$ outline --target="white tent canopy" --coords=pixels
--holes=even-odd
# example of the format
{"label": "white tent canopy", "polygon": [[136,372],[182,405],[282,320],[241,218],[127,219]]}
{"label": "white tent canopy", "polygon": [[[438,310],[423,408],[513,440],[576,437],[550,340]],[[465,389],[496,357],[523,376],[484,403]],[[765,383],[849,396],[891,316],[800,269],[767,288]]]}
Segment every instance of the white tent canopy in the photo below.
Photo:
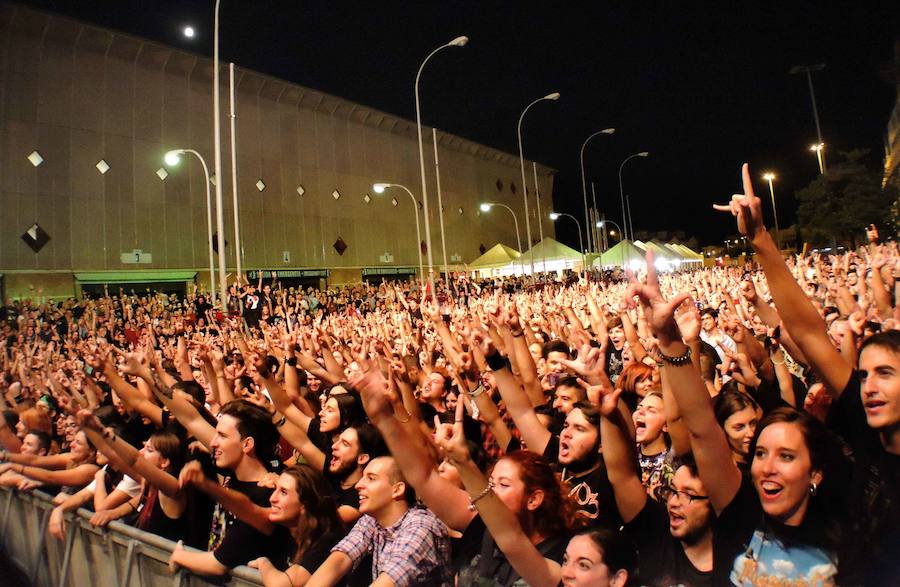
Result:
{"label": "white tent canopy", "polygon": [[645,261],[645,251],[629,240],[623,240],[618,243],[603,253],[600,258],[594,261],[594,266],[607,267],[611,267],[615,266],[624,267],[630,267],[639,266]]}
{"label": "white tent canopy", "polygon": [[530,271],[532,260],[534,264],[535,271],[559,271],[565,269],[575,269],[581,266],[583,262],[583,255],[576,250],[564,245],[550,237],[546,237],[523,254],[513,265],[517,269],[520,264],[524,266],[526,271]]}

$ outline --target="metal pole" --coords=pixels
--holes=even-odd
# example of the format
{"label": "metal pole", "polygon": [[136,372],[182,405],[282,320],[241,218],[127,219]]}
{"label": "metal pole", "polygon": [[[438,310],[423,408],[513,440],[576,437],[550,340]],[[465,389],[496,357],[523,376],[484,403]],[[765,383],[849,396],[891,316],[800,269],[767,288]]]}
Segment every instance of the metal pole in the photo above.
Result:
{"label": "metal pole", "polygon": [[236,150],[236,119],[235,106],[236,104],[235,95],[234,64],[232,61],[229,65],[230,107],[230,130],[231,152],[232,189],[233,203],[233,214],[235,247],[236,273],[239,279],[243,279],[242,272],[242,259],[243,251],[240,236],[240,230],[238,196],[237,181]]}
{"label": "metal pole", "polygon": [[[541,205],[540,194],[537,177],[536,168],[536,162],[532,162],[533,168],[535,190],[537,209],[537,219],[539,230],[539,238],[541,243],[543,243],[543,232],[542,227],[543,213]],[[546,248],[542,246],[542,272],[546,272],[546,264],[545,260],[546,254],[545,252]]]}
{"label": "metal pole", "polygon": [[420,278],[424,286],[425,278],[422,253],[421,248],[421,236],[419,219],[418,214],[418,204],[414,196],[410,190],[401,184],[386,184],[390,187],[397,187],[402,189],[410,196],[415,217],[417,238],[416,247],[418,254],[420,273]]}
{"label": "metal pole", "polygon": [[768,181],[773,209],[776,237],[776,242],[780,251],[781,248],[780,233],[777,215],[777,209],[775,201],[774,191],[773,184],[773,179],[769,177]]}
{"label": "metal pole", "polygon": [[[818,140],[819,145],[825,144],[823,142],[814,90],[811,74],[811,69],[807,67],[806,72],[811,99]],[[824,154],[821,147],[818,150],[819,162],[821,173],[825,173],[825,167]]]}
{"label": "metal pole", "polygon": [[527,105],[520,115],[517,126],[517,135],[520,161],[521,183],[523,194],[523,199],[525,212],[527,245],[529,245],[531,272],[534,273],[534,264],[531,235],[530,230],[530,221],[528,211],[527,183],[525,177],[522,135],[522,124],[525,115],[530,108],[539,102],[545,100],[556,100],[560,97],[558,92],[554,92],[533,101]]}
{"label": "metal pole", "polygon": [[517,127],[517,134],[520,160],[521,180],[521,188],[523,193],[523,197],[526,225],[526,241],[529,246],[531,273],[534,274],[534,266],[531,235],[526,182],[525,177],[521,127],[524,116],[530,107],[544,99],[540,98],[530,103],[525,109],[520,116]]}
{"label": "metal pole", "polygon": [[214,70],[213,75],[214,147],[214,163],[216,179],[216,221],[219,253],[218,258],[220,297],[220,306],[223,312],[227,314],[226,300],[227,294],[225,252],[224,221],[222,192],[221,157],[221,128],[219,90],[219,10],[220,0],[216,0],[214,20]]}
{"label": "metal pole", "polygon": [[579,240],[579,245],[581,249],[582,263],[582,274],[585,269],[585,260],[584,245],[582,235],[581,225],[577,218],[571,214],[565,213],[558,213],[558,215],[570,218],[576,222],[578,232]]}
{"label": "metal pole", "polygon": [[[424,153],[421,118],[421,109],[419,91],[419,83],[421,74],[427,61],[435,54],[448,45],[442,45],[430,53],[421,64],[417,73],[414,86],[418,143],[420,170],[423,205],[423,209],[425,224],[425,239],[427,251],[427,256],[429,272],[429,282],[431,286],[432,295],[435,295],[434,286],[433,265],[433,261],[430,232],[429,206],[428,201],[426,176],[425,174]],[[419,247],[421,251],[421,243]]]}
{"label": "metal pole", "polygon": [[[517,241],[517,247],[521,255],[522,251],[521,243],[519,227],[517,219],[517,216],[512,208],[508,205],[497,202],[491,202],[490,205],[493,206],[500,206],[508,210],[513,217]],[[524,261],[520,263],[520,267],[521,266]],[[523,275],[524,273],[524,266],[523,268]]]}
{"label": "metal pole", "polygon": [[[623,224],[627,224],[626,219],[627,217],[625,205],[623,184],[622,175],[622,170],[625,164],[632,156],[628,156],[620,165],[618,177],[619,177],[620,198],[623,217]],[[627,232],[623,237],[627,239],[628,237]]]}
{"label": "metal pole", "polygon": [[444,211],[442,203],[442,195],[440,183],[440,176],[436,129],[432,128],[434,151],[434,156],[436,179],[441,237],[443,264],[445,279],[449,280],[449,272],[447,258],[444,219]]}
{"label": "metal pole", "polygon": [[208,237],[208,248],[210,271],[211,304],[215,304],[216,294],[215,259],[213,244],[212,213],[212,204],[210,190],[210,179],[208,167],[204,159],[200,153],[192,149],[182,149],[183,152],[194,154],[200,160],[204,173],[206,191],[207,213]]}
{"label": "metal pole", "polygon": [[631,214],[630,205],[630,195],[626,195],[626,206],[628,217],[627,222],[628,220],[628,234],[631,235],[632,240],[634,239],[632,218]]}
{"label": "metal pole", "polygon": [[[599,211],[596,205],[596,198],[595,183],[591,181],[592,201],[592,208],[595,217],[599,215]],[[595,252],[600,252],[601,248],[597,246],[598,241],[600,236],[598,232],[594,223],[590,226],[592,226],[591,231],[593,232],[593,236],[595,245]]]}

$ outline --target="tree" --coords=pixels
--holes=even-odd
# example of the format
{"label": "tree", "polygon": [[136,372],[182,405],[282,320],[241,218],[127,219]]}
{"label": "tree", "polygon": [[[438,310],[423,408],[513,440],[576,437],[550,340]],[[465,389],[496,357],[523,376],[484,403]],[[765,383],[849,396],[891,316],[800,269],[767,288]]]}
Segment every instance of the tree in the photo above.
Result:
{"label": "tree", "polygon": [[893,222],[891,218],[891,206],[897,198],[897,189],[890,186],[881,189],[881,172],[866,166],[870,150],[856,149],[851,151],[839,153],[839,161],[829,162],[828,171],[794,194],[799,202],[798,218],[805,240],[817,245],[834,240],[855,247],[858,241],[862,239],[864,228],[873,223],[881,229],[887,229],[884,234],[893,234]]}

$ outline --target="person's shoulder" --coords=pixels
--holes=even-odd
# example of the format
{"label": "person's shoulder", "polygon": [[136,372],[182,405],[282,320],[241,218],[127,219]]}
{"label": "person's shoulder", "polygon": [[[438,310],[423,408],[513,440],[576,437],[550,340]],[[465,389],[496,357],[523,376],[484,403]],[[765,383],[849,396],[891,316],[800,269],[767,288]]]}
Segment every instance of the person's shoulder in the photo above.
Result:
{"label": "person's shoulder", "polygon": [[447,527],[441,519],[429,509],[424,507],[417,506],[410,509],[402,523],[401,528],[408,525],[413,526],[422,526],[426,527],[433,532],[437,534],[446,535],[448,531]]}

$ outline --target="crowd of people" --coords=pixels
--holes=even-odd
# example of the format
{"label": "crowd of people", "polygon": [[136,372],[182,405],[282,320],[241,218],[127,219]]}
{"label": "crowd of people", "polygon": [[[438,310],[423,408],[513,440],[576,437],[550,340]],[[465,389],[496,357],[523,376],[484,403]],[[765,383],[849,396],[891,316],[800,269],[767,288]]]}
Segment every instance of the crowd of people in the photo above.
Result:
{"label": "crowd of people", "polygon": [[717,208],[733,215],[756,255],[744,265],[657,274],[651,254],[644,269],[626,279],[472,279],[461,273],[430,285],[399,283],[348,287],[325,294],[260,282],[232,284],[224,312],[215,309],[201,291],[183,297],[133,293],[51,303],[36,296],[3,306],[0,348],[0,485],[54,494],[48,532],[63,540],[68,511],[87,507],[97,527],[118,520],[177,542],[169,566],[215,577],[243,564],[258,569],[265,585],[488,586],[900,585],[900,338],[897,287],[900,259],[896,244],[868,228],[869,243],[845,254],[784,256],[766,229],[745,165],[744,192]]}

